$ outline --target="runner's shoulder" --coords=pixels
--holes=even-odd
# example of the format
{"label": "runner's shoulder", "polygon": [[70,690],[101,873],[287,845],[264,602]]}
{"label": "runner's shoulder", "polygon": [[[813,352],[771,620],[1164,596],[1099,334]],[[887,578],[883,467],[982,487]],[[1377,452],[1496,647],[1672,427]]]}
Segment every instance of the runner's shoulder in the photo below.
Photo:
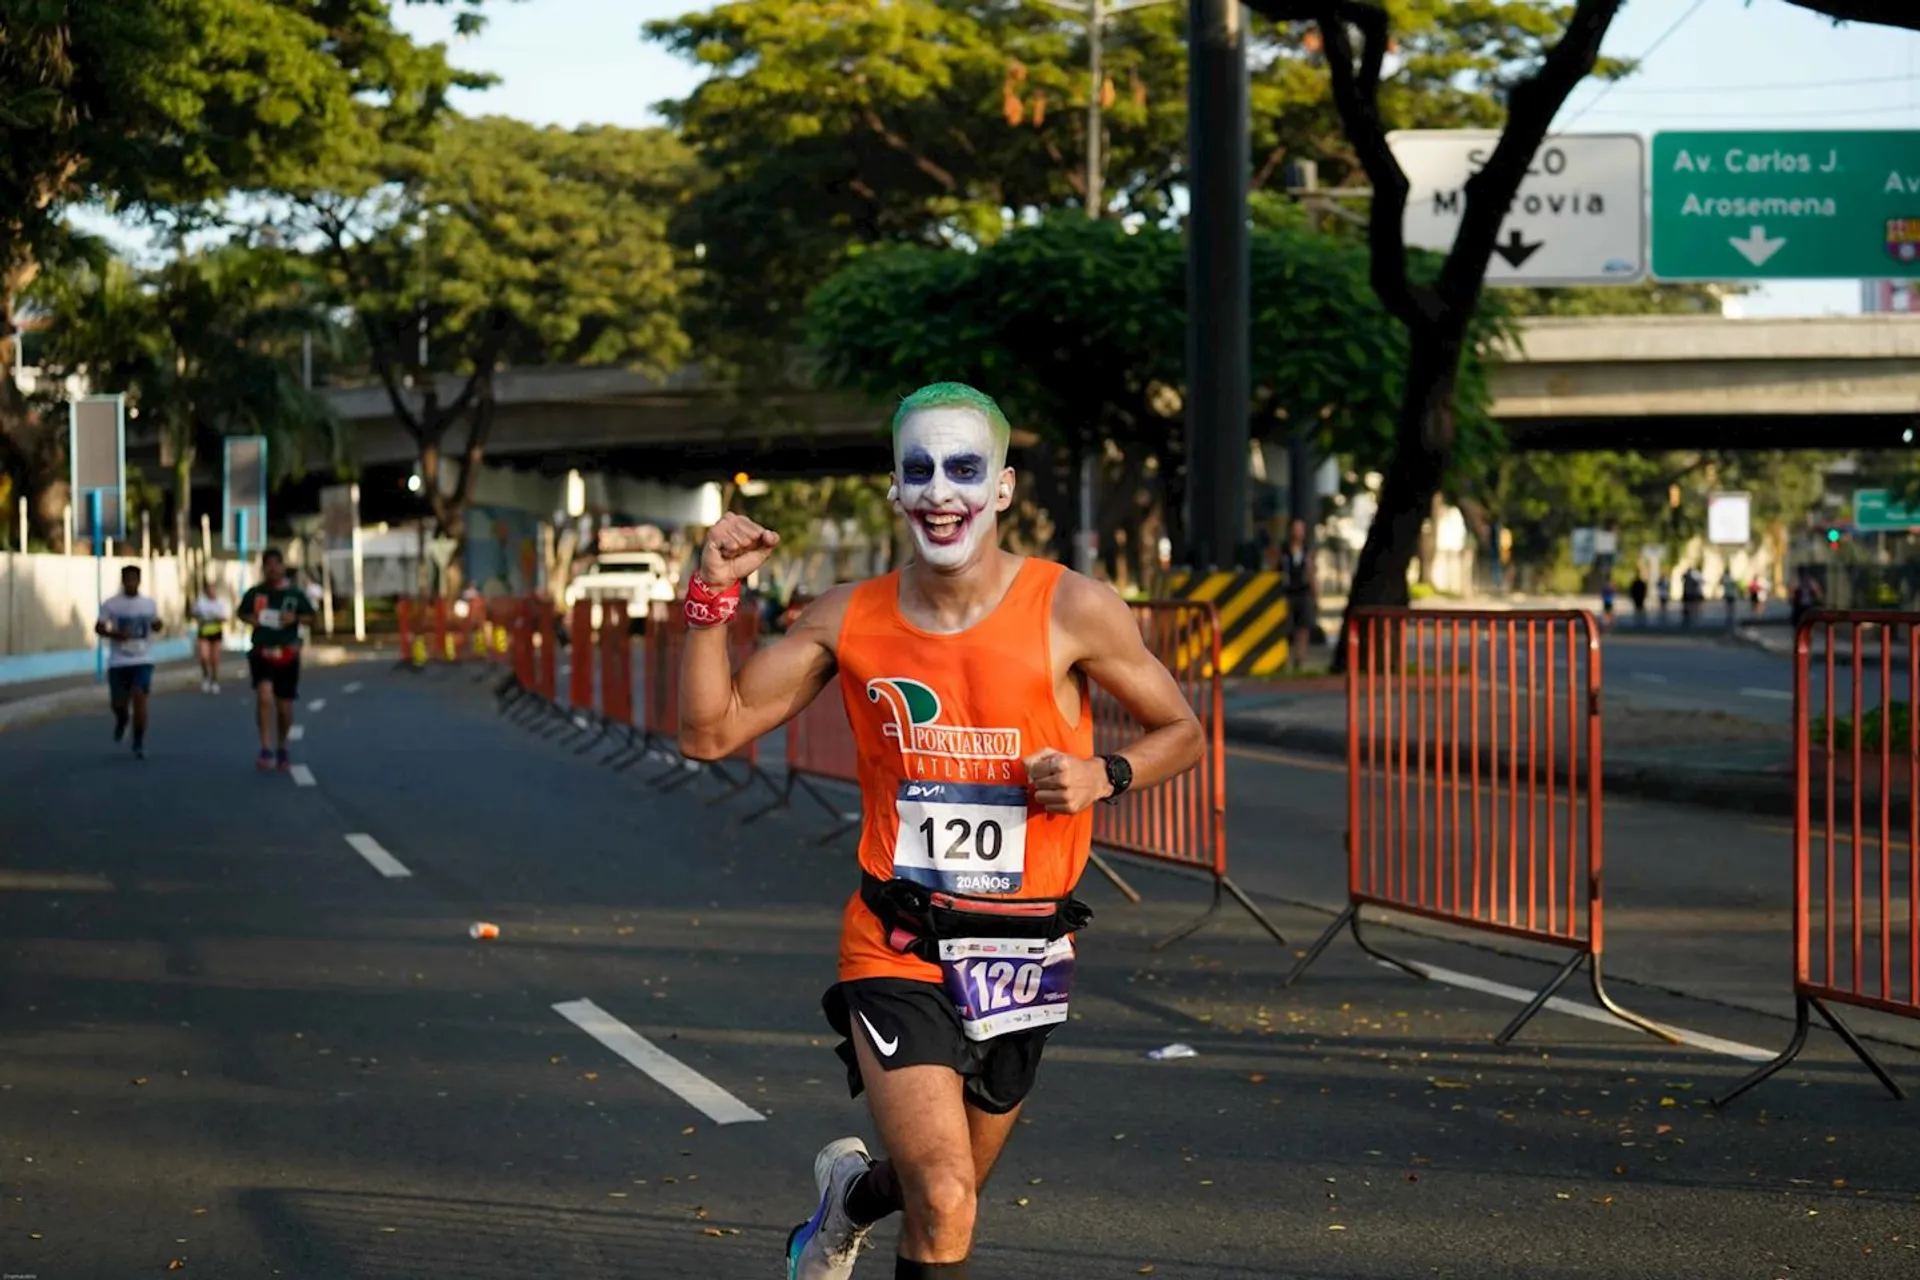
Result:
{"label": "runner's shoulder", "polygon": [[807,602],[789,627],[787,634],[815,641],[832,650],[836,648],[841,629],[855,592],[860,583],[839,583]]}

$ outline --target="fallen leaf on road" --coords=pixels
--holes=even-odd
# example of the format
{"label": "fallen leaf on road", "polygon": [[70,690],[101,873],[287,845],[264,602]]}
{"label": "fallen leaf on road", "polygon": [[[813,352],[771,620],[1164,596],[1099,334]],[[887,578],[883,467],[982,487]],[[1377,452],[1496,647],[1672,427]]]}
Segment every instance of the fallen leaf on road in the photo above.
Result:
{"label": "fallen leaf on road", "polygon": [[718,1238],[723,1238],[725,1233],[718,1228],[710,1227],[702,1228],[702,1234],[709,1237]]}
{"label": "fallen leaf on road", "polygon": [[1266,1077],[1265,1073],[1250,1073],[1247,1078],[1250,1083],[1257,1084],[1265,1083]]}
{"label": "fallen leaf on road", "polygon": [[1019,1197],[1014,1200],[1014,1205],[1023,1208],[1028,1206],[1030,1202],[1028,1197]]}
{"label": "fallen leaf on road", "polygon": [[1661,1124],[1656,1127],[1656,1137],[1672,1132],[1673,1126],[1669,1124]]}
{"label": "fallen leaf on road", "polygon": [[1347,1229],[1344,1225],[1336,1224],[1331,1224],[1328,1229],[1331,1231],[1344,1231]]}
{"label": "fallen leaf on road", "polygon": [[1676,1100],[1669,1096],[1663,1096],[1659,1101],[1660,1107],[1673,1107],[1677,1105]]}
{"label": "fallen leaf on road", "polygon": [[1468,1089],[1470,1086],[1468,1082],[1435,1078],[1429,1078],[1429,1083],[1436,1089],[1450,1090],[1455,1089]]}
{"label": "fallen leaf on road", "polygon": [[1145,1264],[1136,1269],[1135,1274],[1145,1276],[1156,1274],[1154,1264]]}
{"label": "fallen leaf on road", "polygon": [[133,1085],[138,1086],[144,1086],[147,1082],[146,1077],[135,1077],[129,1082]]}
{"label": "fallen leaf on road", "polygon": [[166,1270],[173,1271],[184,1269],[185,1263],[183,1259],[171,1259],[167,1265]]}

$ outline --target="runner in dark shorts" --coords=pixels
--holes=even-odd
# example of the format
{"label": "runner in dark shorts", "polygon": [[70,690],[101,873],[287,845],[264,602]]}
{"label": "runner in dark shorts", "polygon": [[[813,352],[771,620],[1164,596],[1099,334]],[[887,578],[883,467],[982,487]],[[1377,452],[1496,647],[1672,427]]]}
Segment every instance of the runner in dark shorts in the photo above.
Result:
{"label": "runner in dark shorts", "polygon": [[317,614],[310,597],[289,578],[281,551],[270,547],[262,554],[263,583],[247,589],[236,612],[240,620],[253,625],[252,644],[248,654],[249,681],[256,692],[260,746],[257,767],[263,770],[291,769],[287,745],[299,689],[302,622],[311,622]]}

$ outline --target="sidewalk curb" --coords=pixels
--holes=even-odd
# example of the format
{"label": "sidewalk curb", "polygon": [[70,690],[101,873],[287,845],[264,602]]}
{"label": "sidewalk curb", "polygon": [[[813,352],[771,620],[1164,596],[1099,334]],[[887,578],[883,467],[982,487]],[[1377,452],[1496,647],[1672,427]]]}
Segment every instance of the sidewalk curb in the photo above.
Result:
{"label": "sidewalk curb", "polygon": [[[1603,761],[1603,791],[1609,794],[1701,807],[1788,817],[1794,812],[1792,779],[1783,772],[1779,778],[1748,774],[1713,775],[1698,771],[1628,762]],[[1320,726],[1275,724],[1265,718],[1243,714],[1228,714],[1223,728],[1229,745],[1237,744],[1275,747],[1344,761],[1348,757],[1346,732]]]}
{"label": "sidewalk curb", "polygon": [[[0,733],[24,728],[58,718],[100,710],[105,690],[103,685],[87,685],[0,705]],[[363,653],[335,645],[309,646],[303,657],[303,664],[316,669],[391,658],[391,654],[376,651]],[[197,687],[200,679],[198,666],[189,661],[155,670],[152,694],[179,692]]]}

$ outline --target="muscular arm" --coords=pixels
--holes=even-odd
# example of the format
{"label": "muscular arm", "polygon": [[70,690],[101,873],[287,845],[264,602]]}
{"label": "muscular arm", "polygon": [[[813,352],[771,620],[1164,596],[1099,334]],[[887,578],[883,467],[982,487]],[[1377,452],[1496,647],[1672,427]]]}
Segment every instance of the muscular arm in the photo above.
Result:
{"label": "muscular arm", "polygon": [[1055,626],[1073,666],[1115,698],[1146,731],[1121,752],[1133,769],[1134,789],[1156,785],[1190,769],[1203,758],[1206,743],[1199,722],[1169,670],[1146,648],[1130,607],[1110,587],[1074,573],[1063,577],[1055,599]]}
{"label": "muscular arm", "polygon": [[725,626],[689,630],[681,664],[680,749],[690,759],[714,760],[723,758],[797,715],[818,695],[835,673],[835,647],[851,587],[838,587],[814,602],[776,643],[756,651],[736,673],[731,669]]}

